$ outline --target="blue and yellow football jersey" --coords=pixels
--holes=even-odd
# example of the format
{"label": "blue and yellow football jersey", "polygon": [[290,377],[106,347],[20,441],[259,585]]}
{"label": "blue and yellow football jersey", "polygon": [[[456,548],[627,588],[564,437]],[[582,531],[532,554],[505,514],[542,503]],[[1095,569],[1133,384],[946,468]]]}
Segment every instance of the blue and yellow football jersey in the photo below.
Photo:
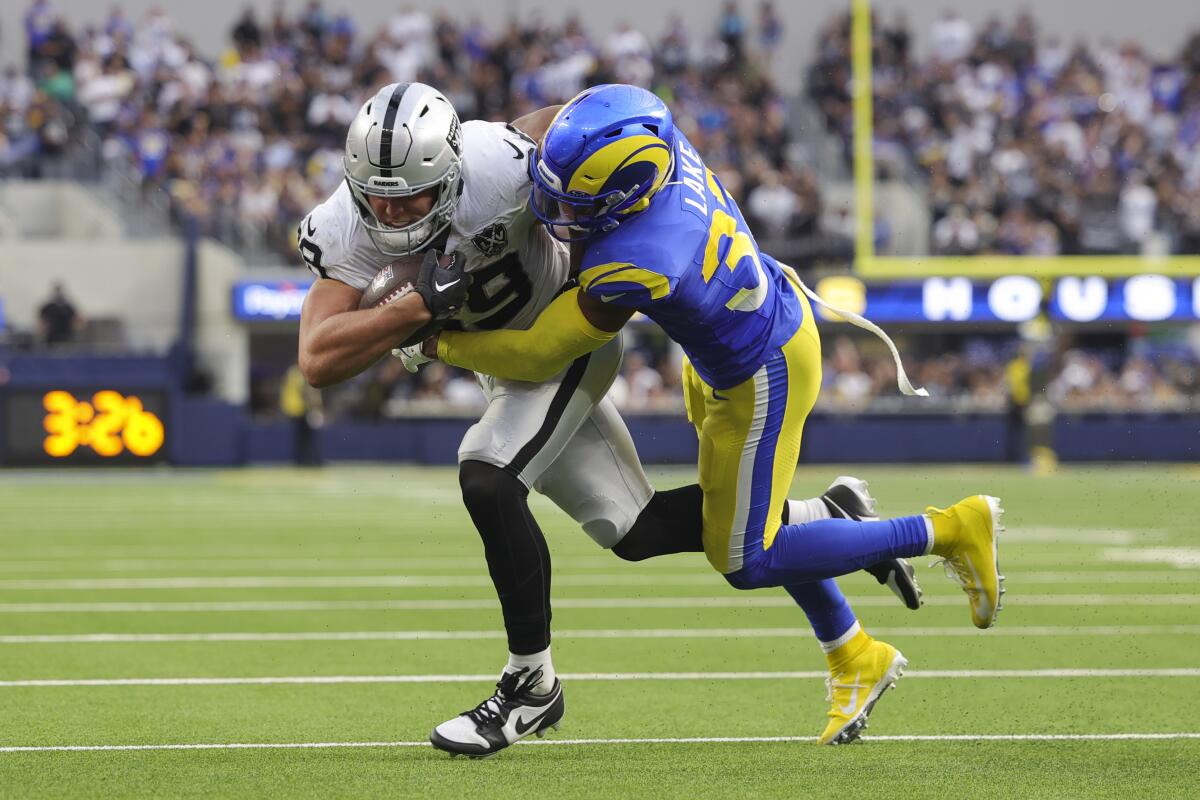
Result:
{"label": "blue and yellow football jersey", "polygon": [[681,345],[699,376],[714,389],[730,388],[746,380],[762,366],[764,358],[790,340],[803,322],[803,308],[786,276],[773,258],[761,253],[735,202],[678,129],[675,130],[674,173],[645,210],[623,223],[619,227],[587,245],[578,276],[583,291],[604,302],[642,311]]}

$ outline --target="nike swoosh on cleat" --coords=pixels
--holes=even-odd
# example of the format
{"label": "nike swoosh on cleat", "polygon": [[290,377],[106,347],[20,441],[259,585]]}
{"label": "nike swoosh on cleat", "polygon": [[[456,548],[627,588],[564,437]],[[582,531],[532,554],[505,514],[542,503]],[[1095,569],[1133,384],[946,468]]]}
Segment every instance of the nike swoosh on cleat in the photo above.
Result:
{"label": "nike swoosh on cleat", "polygon": [[625,293],[616,293],[618,294],[606,295],[601,295],[600,297],[601,301],[607,303],[612,301],[622,296]]}
{"label": "nike swoosh on cleat", "polygon": [[435,282],[434,286],[436,291],[440,293],[449,288],[459,283],[461,279],[456,279],[455,281],[448,283],[442,284]]}
{"label": "nike swoosh on cleat", "polygon": [[[838,707],[839,712],[851,717],[855,712],[857,708],[857,700],[860,686],[855,685],[848,703]],[[861,677],[861,670],[855,677],[854,683],[858,684]]]}
{"label": "nike swoosh on cleat", "polygon": [[553,703],[549,707],[540,714],[528,720],[518,719],[514,726],[517,735],[523,736],[546,716],[553,708]]}

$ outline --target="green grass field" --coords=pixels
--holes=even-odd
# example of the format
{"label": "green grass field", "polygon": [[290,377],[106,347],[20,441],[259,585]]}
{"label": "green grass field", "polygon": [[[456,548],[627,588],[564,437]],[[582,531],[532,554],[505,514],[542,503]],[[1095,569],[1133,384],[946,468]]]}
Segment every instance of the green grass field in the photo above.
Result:
{"label": "green grass field", "polygon": [[[0,472],[0,796],[5,797],[642,797],[1106,797],[1196,798],[1200,732],[1200,472],[1196,467],[1071,469],[1043,479],[1006,469],[966,467],[860,467],[887,514],[908,513],[980,490],[1000,495],[1008,512],[1000,553],[1010,590],[997,629],[975,631],[959,588],[921,562],[927,607],[910,613],[865,575],[843,581],[866,629],[903,649],[910,672],[879,704],[862,743],[822,749],[811,742],[824,723],[823,657],[783,591],[734,592],[696,554],[629,565],[598,549],[559,511],[535,498],[555,558],[555,662],[565,679],[567,715],[559,733],[485,761],[451,760],[424,744],[432,726],[485,697],[507,650],[478,539],[459,503],[454,471],[379,466],[292,471]],[[802,467],[792,496],[812,496],[844,468]],[[686,470],[654,474],[664,488],[689,480]]]}

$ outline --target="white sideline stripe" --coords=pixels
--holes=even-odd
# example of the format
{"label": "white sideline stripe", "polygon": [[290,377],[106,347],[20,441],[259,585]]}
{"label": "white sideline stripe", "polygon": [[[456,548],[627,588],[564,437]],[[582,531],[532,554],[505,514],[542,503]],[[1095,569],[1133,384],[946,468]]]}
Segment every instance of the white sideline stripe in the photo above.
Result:
{"label": "white sideline stripe", "polygon": [[[210,612],[368,611],[405,610],[462,611],[491,610],[498,607],[498,601],[487,599],[413,600],[318,600],[252,601],[140,602],[60,602],[0,603],[0,614],[45,613],[163,613]],[[553,605],[560,609],[652,609],[723,608],[795,608],[795,603],[790,597],[754,594],[722,597],[558,598]],[[1199,605],[1200,594],[1139,594],[1135,595],[1063,594],[1022,595],[1011,601],[1014,606],[1126,606],[1135,605],[1160,606]],[[898,601],[890,595],[848,598],[852,606],[871,607],[896,607]],[[925,596],[925,606],[956,607],[963,605],[962,595]]]}
{"label": "white sideline stripe", "polygon": [[[491,578],[485,574],[471,575],[259,576],[200,576],[145,578],[66,578],[44,579],[0,579],[0,591],[23,590],[56,590],[221,589],[252,588],[417,588],[492,586]],[[1087,582],[1153,583],[1165,576],[1194,576],[1190,570],[1163,570],[1016,572],[1009,576],[1013,584]],[[713,573],[640,573],[632,571],[621,573],[575,574],[561,577],[560,584],[572,586],[666,585],[710,585],[721,578]]]}
{"label": "white sideline stripe", "polygon": [[[430,747],[428,741],[408,741],[374,742],[359,742],[220,743],[186,743],[164,744],[110,745],[1,746],[0,753],[43,752],[86,752],[109,751],[278,749],[385,748]],[[861,737],[864,742],[968,742],[991,741],[1151,741],[1200,739],[1200,733],[1177,732],[1170,733],[1017,734],[874,735]],[[753,737],[606,738],[588,739],[528,739],[518,742],[522,746],[574,746],[640,744],[788,743],[793,742],[813,743],[813,737],[787,736],[760,736]]]}
{"label": "white sideline stripe", "polygon": [[[98,633],[78,634],[0,635],[0,644],[66,644],[224,642],[356,641],[485,640],[505,639],[503,630],[467,631],[420,630],[394,631],[341,631],[152,633]],[[1013,626],[991,629],[985,633],[969,627],[913,627],[873,628],[872,633],[879,636],[916,637],[945,637],[978,636],[996,637],[1200,635],[1200,625],[1119,625],[1115,626]],[[784,628],[585,629],[556,631],[556,638],[607,639],[811,638],[813,634],[810,628]]]}
{"label": "white sideline stripe", "polygon": [[[76,679],[32,679],[0,681],[0,688],[61,687],[118,687],[280,685],[404,684],[451,683],[493,683],[496,674],[425,674],[421,675],[349,675],[315,676]],[[1085,669],[1064,668],[1021,670],[924,670],[905,672],[904,679],[1006,679],[1053,678],[1200,677],[1200,668],[1126,669]],[[558,677],[569,682],[624,681],[753,680],[825,679],[829,674],[823,671],[723,672],[560,673]]]}

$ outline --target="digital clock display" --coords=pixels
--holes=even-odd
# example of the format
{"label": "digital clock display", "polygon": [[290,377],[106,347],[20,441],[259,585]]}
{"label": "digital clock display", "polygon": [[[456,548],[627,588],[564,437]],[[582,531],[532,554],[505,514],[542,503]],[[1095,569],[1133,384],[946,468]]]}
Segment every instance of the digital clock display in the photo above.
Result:
{"label": "digital clock display", "polygon": [[52,389],[45,391],[20,391],[8,393],[4,400],[5,435],[4,440],[4,460],[9,463],[132,463],[158,461],[164,458],[167,432],[164,424],[166,404],[163,393],[154,391],[127,392],[110,388],[87,389]]}

